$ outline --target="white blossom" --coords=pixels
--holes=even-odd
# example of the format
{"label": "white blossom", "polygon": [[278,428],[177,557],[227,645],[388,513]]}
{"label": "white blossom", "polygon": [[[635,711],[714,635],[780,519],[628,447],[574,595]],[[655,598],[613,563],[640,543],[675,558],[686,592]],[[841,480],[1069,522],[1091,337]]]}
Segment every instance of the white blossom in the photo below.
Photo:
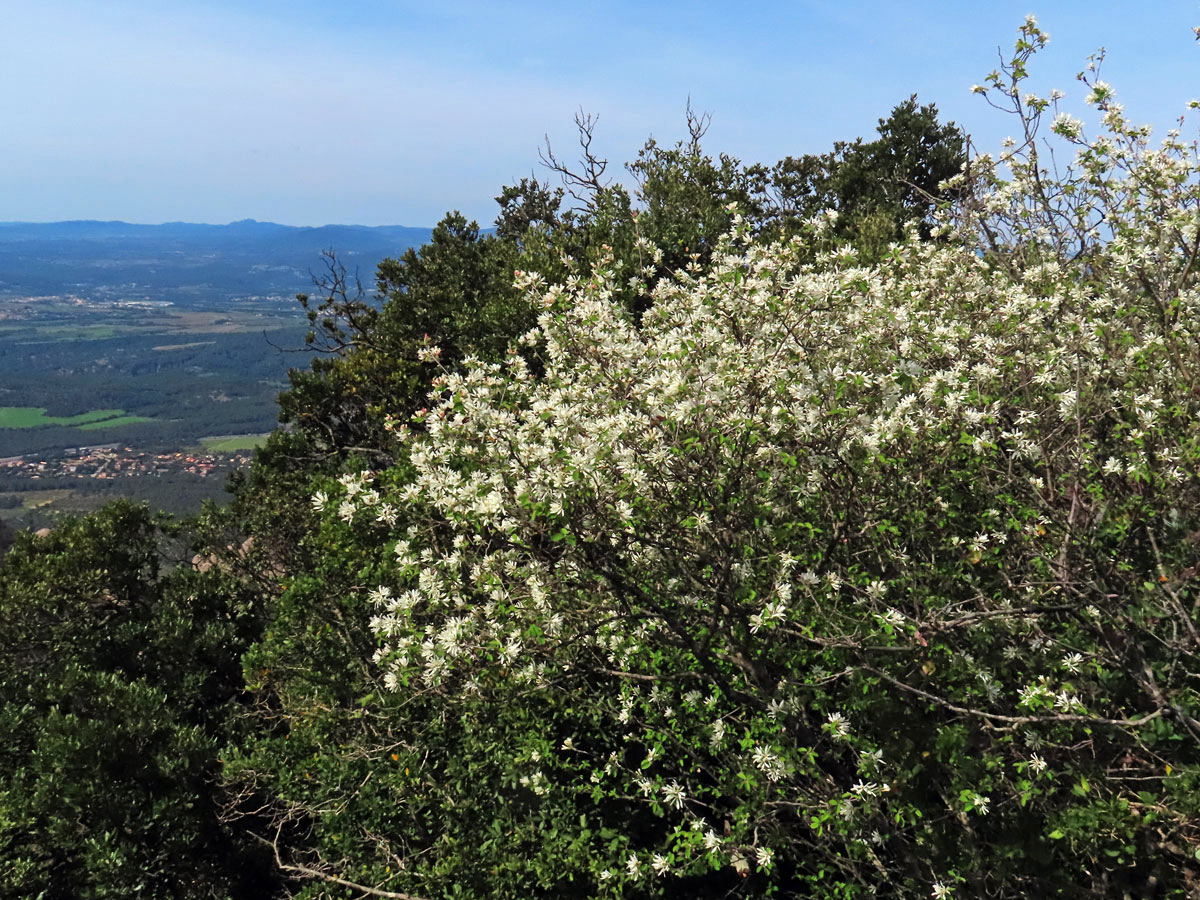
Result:
{"label": "white blossom", "polygon": [[636,879],[640,876],[641,870],[641,863],[636,854],[630,853],[626,861],[626,866],[629,876]]}
{"label": "white blossom", "polygon": [[829,731],[832,737],[836,740],[845,740],[850,734],[850,726],[844,715],[839,712],[833,712],[828,715],[825,729]]}

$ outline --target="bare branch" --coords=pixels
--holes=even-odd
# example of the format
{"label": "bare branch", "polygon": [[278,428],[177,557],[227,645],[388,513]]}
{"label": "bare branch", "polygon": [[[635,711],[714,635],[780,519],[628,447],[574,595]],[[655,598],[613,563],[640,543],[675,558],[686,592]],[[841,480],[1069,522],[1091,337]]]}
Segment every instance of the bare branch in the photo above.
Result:
{"label": "bare branch", "polygon": [[701,152],[701,141],[711,125],[712,117],[709,112],[697,113],[693,107],[690,95],[686,107],[686,117],[689,136],[689,153],[693,156],[699,156]]}
{"label": "bare branch", "polygon": [[403,892],[388,891],[378,887],[373,887],[353,882],[304,865],[283,863],[278,846],[278,833],[274,842],[251,832],[251,834],[256,840],[272,848],[278,868],[282,871],[306,878],[319,880],[355,890],[369,896],[388,898],[388,900],[426,900],[418,896]]}
{"label": "bare branch", "polygon": [[1128,728],[1138,727],[1163,716],[1166,712],[1166,708],[1160,708],[1153,712],[1137,718],[1129,719],[1116,719],[1097,716],[1072,714],[1057,714],[1030,716],[1009,716],[956,705],[936,695],[904,683],[881,671],[865,665],[863,669],[881,678],[899,689],[920,696],[956,713],[1013,725],[1049,723],[1080,723]]}
{"label": "bare branch", "polygon": [[598,157],[592,148],[598,117],[581,109],[574,115],[574,122],[577,128],[580,147],[580,169],[575,169],[558,158],[552,151],[548,134],[545,138],[545,148],[539,150],[539,159],[542,165],[559,175],[568,193],[587,210],[594,210],[596,196],[605,190],[612,181],[603,177],[609,161]]}

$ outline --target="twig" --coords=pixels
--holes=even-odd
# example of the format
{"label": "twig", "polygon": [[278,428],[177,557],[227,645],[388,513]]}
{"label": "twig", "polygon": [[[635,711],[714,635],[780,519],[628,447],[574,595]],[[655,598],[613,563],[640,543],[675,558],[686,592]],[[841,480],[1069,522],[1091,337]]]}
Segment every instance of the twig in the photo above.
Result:
{"label": "twig", "polygon": [[277,841],[271,841],[251,832],[251,836],[272,848],[278,868],[282,871],[297,874],[307,878],[311,878],[335,884],[355,890],[371,896],[383,897],[392,900],[426,900],[418,896],[407,893],[389,891],[360,884],[328,874],[304,865],[284,863],[280,855]]}
{"label": "twig", "polygon": [[925,698],[953,712],[987,719],[1012,725],[1074,722],[1127,728],[1138,727],[1163,715],[1167,709],[1162,708],[1135,719],[1116,719],[1084,715],[1060,714],[1033,716],[1008,716],[955,705],[936,695],[906,684],[879,670],[869,667],[862,667],[868,671],[900,689]]}

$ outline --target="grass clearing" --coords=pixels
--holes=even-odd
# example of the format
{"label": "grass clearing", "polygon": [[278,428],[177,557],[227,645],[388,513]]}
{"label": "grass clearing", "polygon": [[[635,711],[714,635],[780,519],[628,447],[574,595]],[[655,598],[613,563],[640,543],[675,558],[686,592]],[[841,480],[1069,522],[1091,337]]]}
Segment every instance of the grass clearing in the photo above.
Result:
{"label": "grass clearing", "polygon": [[19,492],[24,510],[35,510],[58,504],[71,498],[75,492],[71,490],[56,489]]}
{"label": "grass clearing", "polygon": [[233,452],[243,450],[252,450],[261,446],[267,439],[269,433],[256,434],[206,437],[201,438],[201,442],[206,449],[212,452]]}
{"label": "grass clearing", "polygon": [[117,327],[110,325],[35,325],[20,330],[20,339],[16,343],[39,343],[61,341],[72,341],[101,340],[116,337],[120,333]]}
{"label": "grass clearing", "polygon": [[166,344],[152,347],[152,351],[169,351],[187,349],[215,344],[215,341],[197,341],[193,342],[170,344]]}
{"label": "grass clearing", "polygon": [[76,426],[80,431],[91,431],[106,428],[138,423],[156,421],[151,417],[147,417],[127,414],[108,419],[101,421],[96,421]]}

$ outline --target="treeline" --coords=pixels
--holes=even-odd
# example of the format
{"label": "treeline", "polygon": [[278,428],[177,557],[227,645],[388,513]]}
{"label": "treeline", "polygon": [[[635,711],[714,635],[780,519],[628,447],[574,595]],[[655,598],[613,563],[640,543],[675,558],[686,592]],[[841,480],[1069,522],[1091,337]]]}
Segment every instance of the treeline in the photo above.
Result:
{"label": "treeline", "polygon": [[[690,138],[672,147],[650,142],[629,166],[633,190],[607,180],[584,116],[578,164],[545,154],[562,187],[528,179],[502,190],[494,233],[450,213],[424,246],[379,264],[372,294],[337,266],[305,303],[317,356],[280,398],[281,427],[233,482],[233,503],[178,526],[125,502],[13,545],[0,578],[0,847],[7,897],[852,897],[1191,896],[1200,880],[1195,586],[1200,503],[1194,424],[1200,298],[1193,269],[1197,163],[1180,140],[1154,150],[1096,82],[1106,136],[1090,145],[1066,119],[1053,126],[1082,161],[1051,187],[1035,140],[1014,151],[1005,174],[984,158],[965,168],[964,135],[914,99],[898,105],[872,138],[764,166],[703,152],[704,118],[689,113]],[[1046,101],[1024,87],[1028,60],[1046,39],[1030,18],[1011,59],[981,88],[1035,135]],[[1075,227],[1102,209],[1111,235]]]}

